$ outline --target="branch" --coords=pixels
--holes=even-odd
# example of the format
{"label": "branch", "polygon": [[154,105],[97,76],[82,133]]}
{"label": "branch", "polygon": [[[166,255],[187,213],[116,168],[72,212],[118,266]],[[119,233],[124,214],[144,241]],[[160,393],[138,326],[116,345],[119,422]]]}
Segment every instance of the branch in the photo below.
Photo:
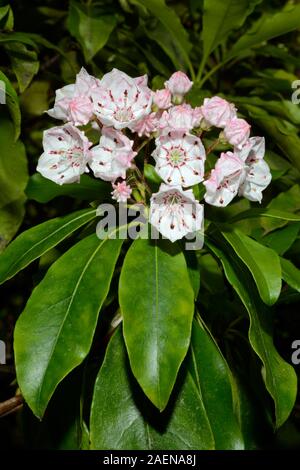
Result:
{"label": "branch", "polygon": [[24,401],[22,395],[17,395],[5,401],[0,403],[0,417],[2,417],[14,412],[15,412],[22,407]]}

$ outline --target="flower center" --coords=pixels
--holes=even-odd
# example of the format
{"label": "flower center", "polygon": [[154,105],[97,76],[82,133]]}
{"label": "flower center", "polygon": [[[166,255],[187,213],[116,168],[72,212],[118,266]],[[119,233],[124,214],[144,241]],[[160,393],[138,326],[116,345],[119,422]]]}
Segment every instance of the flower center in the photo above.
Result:
{"label": "flower center", "polygon": [[174,148],[176,149],[172,149],[169,154],[169,159],[170,163],[174,166],[176,166],[183,162],[185,158],[185,155],[183,150],[179,148]]}
{"label": "flower center", "polygon": [[122,122],[127,122],[133,119],[134,117],[132,112],[130,108],[122,108],[124,109],[119,109],[115,112],[114,116],[117,121]]}

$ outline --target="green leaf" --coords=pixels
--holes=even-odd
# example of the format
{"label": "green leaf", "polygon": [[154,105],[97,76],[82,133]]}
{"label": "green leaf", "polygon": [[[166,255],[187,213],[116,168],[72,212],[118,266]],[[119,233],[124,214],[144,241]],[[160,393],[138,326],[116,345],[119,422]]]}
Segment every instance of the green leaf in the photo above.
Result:
{"label": "green leaf", "polygon": [[146,163],[144,166],[144,174],[147,180],[148,180],[152,183],[160,184],[163,181],[157,173],[153,165],[149,164]]}
{"label": "green leaf", "polygon": [[107,349],[105,359],[96,380],[91,410],[90,428],[91,436],[91,448],[103,450],[189,450],[194,449],[205,450],[214,449],[214,443],[210,428],[199,394],[190,374],[182,377],[172,398],[170,406],[161,414],[150,403],[142,393],[131,373],[121,332],[120,327],[113,336]]}
{"label": "green leaf", "polygon": [[11,116],[12,120],[14,124],[14,140],[16,141],[20,134],[21,118],[21,114],[20,110],[18,97],[15,90],[9,80],[4,73],[0,69],[0,81],[4,82],[5,86],[6,105]]}
{"label": "green leaf", "polygon": [[18,236],[7,248],[0,258],[0,284],[14,276],[18,272],[23,269],[33,261],[41,256],[68,236],[77,229],[96,217],[96,209],[85,209],[63,217],[58,217],[31,228]]}
{"label": "green leaf", "polygon": [[187,32],[181,23],[179,18],[174,10],[166,5],[165,0],[132,0],[132,4],[133,3],[140,5],[147,8],[151,13],[154,16],[159,20],[165,29],[169,34],[176,48],[178,49],[186,64],[189,68],[191,73],[193,72],[189,57],[192,46],[189,40]]}
{"label": "green leaf", "polygon": [[270,204],[270,208],[255,208],[247,210],[236,215],[230,220],[231,223],[238,222],[238,221],[250,218],[261,218],[259,217],[265,218],[278,219],[279,221],[283,221],[300,222],[300,214],[293,214],[292,212],[274,209],[272,209]]}
{"label": "green leaf", "polygon": [[280,258],[281,265],[282,271],[282,277],[283,279],[287,284],[298,292],[300,292],[300,270],[290,261],[286,259],[282,258]]}
{"label": "green leaf", "polygon": [[222,234],[232,247],[236,254],[248,268],[251,273],[256,284],[260,295],[263,301],[268,305],[273,305],[277,300],[281,291],[281,270],[279,257],[276,252],[271,249],[260,244],[240,231],[236,229],[235,230],[227,231],[222,230]]}
{"label": "green leaf", "polygon": [[[22,197],[0,208],[0,252],[2,252],[6,246],[15,235],[19,228],[23,220],[25,212],[24,203],[26,198]],[[0,260],[0,273],[2,268]]]}
{"label": "green leaf", "polygon": [[0,153],[0,185],[1,189],[0,198],[0,208],[1,208],[12,202],[24,197],[24,190],[26,186],[28,178],[27,163],[25,149],[24,145],[19,141],[15,142],[14,127],[11,121],[0,114],[0,140],[1,144]]}
{"label": "green leaf", "polygon": [[215,448],[218,450],[234,450],[243,449],[243,439],[234,413],[232,392],[231,385],[231,374],[228,366],[217,345],[210,334],[198,321],[194,321],[192,333],[191,347],[189,356],[191,372],[203,402],[208,417],[215,441]]}
{"label": "green leaf", "polygon": [[228,36],[232,31],[241,27],[247,17],[254,9],[257,4],[262,2],[260,0],[204,0],[203,25],[202,37],[203,41],[203,62],[205,63],[210,54],[218,45],[227,40]]}
{"label": "green leaf", "polygon": [[260,240],[262,243],[268,246],[274,250],[280,255],[282,255],[293,245],[297,238],[300,230],[300,223],[289,224],[287,227],[285,227],[277,230],[270,233],[261,239]]}
{"label": "green leaf", "polygon": [[100,199],[102,200],[110,194],[111,190],[109,184],[98,179],[93,179],[87,175],[82,175],[79,183],[74,183],[62,185],[59,185],[45,178],[38,173],[36,173],[30,177],[26,190],[27,197],[41,203],[45,203],[59,196],[67,196],[77,198],[84,200],[92,201]]}
{"label": "green leaf", "polygon": [[183,253],[179,251],[176,246],[167,241],[157,241],[153,242],[143,239],[137,239],[132,245],[126,255],[121,273],[119,291],[119,300],[124,322],[124,335],[132,371],[148,398],[161,410],[166,407],[175,382],[178,371],[189,347],[194,306],[194,294],[190,281]]}
{"label": "green leaf", "polygon": [[226,278],[237,293],[248,312],[250,320],[249,337],[250,342],[253,349],[260,358],[264,366],[262,373],[266,386],[275,403],[276,427],[280,427],[286,421],[294,405],[297,392],[297,378],[293,367],[284,361],[278,353],[274,346],[272,336],[272,318],[262,302],[260,300],[252,280],[241,264],[232,254],[227,254],[207,240],[207,244],[211,250],[220,260],[223,266]]}
{"label": "green leaf", "polygon": [[[296,212],[300,210],[300,185],[293,185],[288,191],[282,192],[271,201],[268,205],[267,210],[284,212],[285,216],[281,218],[283,220],[266,220],[262,221],[262,225],[266,232],[270,232],[275,229],[282,227],[287,224],[287,220],[291,213]],[[294,217],[300,220],[300,214],[295,214]]]}
{"label": "green leaf", "polygon": [[225,60],[229,60],[233,58],[252,47],[260,44],[271,39],[282,35],[297,29],[299,28],[300,18],[300,5],[291,5],[288,9],[285,5],[284,10],[274,13],[266,13],[256,21],[248,31],[241,37],[237,41],[227,55]]}
{"label": "green leaf", "polygon": [[21,43],[15,42],[11,42],[5,45],[5,49],[10,58],[12,69],[16,76],[18,82],[20,93],[21,93],[28,87],[32,80],[34,76],[38,73],[39,67],[39,63],[37,55],[35,51],[28,49],[27,45]]}
{"label": "green leaf", "polygon": [[68,27],[70,32],[78,41],[82,48],[87,63],[104,47],[108,40],[110,35],[115,27],[117,22],[116,16],[111,14],[107,14],[94,6],[89,1],[86,6],[76,1],[71,1],[69,6],[68,23]]}
{"label": "green leaf", "polygon": [[53,264],[42,281],[34,290],[28,302],[24,311],[18,319],[15,330],[14,343],[18,384],[26,401],[36,416],[42,417],[49,401],[56,387],[66,375],[84,360],[91,346],[97,322],[99,311],[107,295],[115,266],[123,240],[100,240],[93,234],[75,245]]}
{"label": "green leaf", "polygon": [[40,80],[38,81],[34,81],[25,91],[22,95],[20,99],[23,111],[27,114],[34,116],[41,116],[49,107],[50,85],[49,81]]}

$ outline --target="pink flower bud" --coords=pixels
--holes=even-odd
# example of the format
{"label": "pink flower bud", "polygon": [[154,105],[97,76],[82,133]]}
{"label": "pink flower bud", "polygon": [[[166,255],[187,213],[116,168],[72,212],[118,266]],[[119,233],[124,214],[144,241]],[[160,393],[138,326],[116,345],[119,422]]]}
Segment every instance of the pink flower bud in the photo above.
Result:
{"label": "pink flower bud", "polygon": [[250,130],[251,126],[243,119],[233,118],[227,124],[224,130],[224,135],[227,141],[239,149],[246,143],[250,135]]}
{"label": "pink flower bud", "polygon": [[210,126],[214,126],[224,128],[230,120],[236,117],[236,110],[234,105],[221,98],[217,96],[210,98],[205,98],[204,103],[201,108],[203,116],[205,120]]}
{"label": "pink flower bud", "polygon": [[152,113],[144,117],[135,123],[134,125],[130,126],[130,129],[138,134],[139,137],[144,136],[145,136],[149,137],[152,133],[156,131],[158,126],[158,120],[155,112]]}
{"label": "pink flower bud", "polygon": [[156,105],[161,109],[166,109],[170,107],[171,105],[171,92],[166,87],[165,89],[157,90],[154,94],[153,100]]}
{"label": "pink flower bud", "polygon": [[112,195],[112,199],[116,200],[118,202],[126,202],[127,200],[130,196],[132,192],[132,190],[130,186],[126,184],[126,181],[122,181],[115,184],[112,184],[113,190],[111,193]]}
{"label": "pink flower bud", "polygon": [[169,79],[169,80],[165,82],[165,87],[170,91],[174,98],[182,98],[191,88],[193,84],[193,83],[184,72],[178,71],[174,73],[173,73]]}

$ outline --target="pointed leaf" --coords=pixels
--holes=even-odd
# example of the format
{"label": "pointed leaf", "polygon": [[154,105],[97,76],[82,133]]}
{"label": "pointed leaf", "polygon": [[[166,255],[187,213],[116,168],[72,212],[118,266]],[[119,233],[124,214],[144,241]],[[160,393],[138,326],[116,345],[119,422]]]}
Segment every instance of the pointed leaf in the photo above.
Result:
{"label": "pointed leaf", "polygon": [[204,63],[211,52],[222,42],[226,41],[227,37],[233,30],[241,27],[247,17],[261,0],[204,0],[203,25],[203,30],[202,34],[203,42],[203,56]]}
{"label": "pointed leaf", "polygon": [[273,343],[272,318],[263,303],[261,302],[251,278],[233,253],[229,254],[212,243],[207,241],[207,245],[211,250],[220,260],[223,266],[225,275],[228,281],[232,286],[240,298],[248,312],[250,320],[249,337],[250,342],[253,349],[260,358],[264,366],[263,375],[267,389],[274,400],[275,406],[276,426],[279,427],[286,421],[294,405],[297,392],[297,378],[293,367],[286,363],[278,353]]}
{"label": "pointed leaf", "polygon": [[231,385],[231,374],[228,366],[217,345],[209,333],[198,321],[194,321],[192,333],[191,348],[189,357],[190,361],[190,369],[200,395],[202,398],[214,437],[216,450],[235,450],[244,448],[242,436],[234,413],[232,392]]}
{"label": "pointed leaf", "polygon": [[214,449],[213,439],[208,421],[196,387],[190,374],[182,378],[168,408],[162,413],[155,409],[143,394],[133,377],[128,363],[126,351],[122,337],[121,328],[113,335],[107,350],[104,362],[97,376],[92,403],[90,424],[91,440],[91,448],[103,450],[153,450],[187,450],[192,449],[205,450]]}
{"label": "pointed leaf", "polygon": [[299,28],[300,16],[300,5],[292,5],[288,8],[284,7],[284,10],[274,13],[267,13],[260,17],[244,35],[239,38],[227,55],[226,60],[232,59],[246,50],[261,43]]}
{"label": "pointed leaf", "polygon": [[281,291],[281,268],[279,258],[276,252],[271,249],[260,244],[240,231],[236,229],[229,231],[222,230],[222,234],[224,237],[230,244],[237,255],[245,264],[249,269],[254,279],[261,297],[264,302],[268,305],[274,304],[277,300]]}
{"label": "pointed leaf", "polygon": [[280,258],[281,265],[282,271],[282,277],[283,279],[287,284],[298,292],[300,292],[300,270],[290,261],[286,259],[282,258]]}
{"label": "pointed leaf", "polygon": [[34,290],[23,312],[17,322],[15,330],[14,345],[18,384],[26,401],[36,416],[42,417],[49,401],[56,387],[67,374],[83,361],[90,349],[97,322],[99,311],[107,295],[115,266],[123,240],[99,240],[96,235],[91,235],[75,245],[53,264],[42,281]]}
{"label": "pointed leaf", "polygon": [[162,411],[166,406],[173,388],[179,368],[185,356],[189,346],[194,306],[194,293],[190,282],[184,255],[172,244],[168,241],[151,241],[143,239],[137,239],[130,248],[125,258],[120,278],[119,299],[124,322],[124,332],[125,340],[133,373],[149,399]]}
{"label": "pointed leaf", "polygon": [[85,209],[76,212],[64,217],[58,217],[33,227],[19,235],[7,248],[0,258],[0,284],[11,278],[18,272],[23,269],[29,264],[55,246],[77,229],[91,220],[96,217],[96,209]]}

